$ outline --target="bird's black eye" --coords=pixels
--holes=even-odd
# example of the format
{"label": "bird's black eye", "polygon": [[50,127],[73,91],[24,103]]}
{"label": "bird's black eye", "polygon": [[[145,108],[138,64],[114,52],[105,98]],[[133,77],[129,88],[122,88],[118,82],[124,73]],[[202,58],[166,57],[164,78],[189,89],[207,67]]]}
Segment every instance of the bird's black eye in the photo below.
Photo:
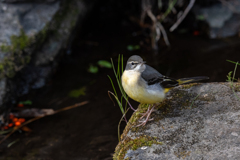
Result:
{"label": "bird's black eye", "polygon": [[134,65],[134,62],[130,63],[133,65]]}

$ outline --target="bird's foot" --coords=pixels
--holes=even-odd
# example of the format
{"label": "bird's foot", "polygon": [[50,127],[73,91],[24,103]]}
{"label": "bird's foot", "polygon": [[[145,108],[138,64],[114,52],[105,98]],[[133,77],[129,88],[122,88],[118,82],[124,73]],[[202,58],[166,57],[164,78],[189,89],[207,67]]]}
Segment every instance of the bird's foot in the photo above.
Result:
{"label": "bird's foot", "polygon": [[[140,123],[142,123],[146,121],[146,120],[139,120]],[[148,120],[149,121],[153,121],[155,119],[153,118],[149,119]]]}
{"label": "bird's foot", "polygon": [[138,121],[141,123],[135,127],[144,126],[148,121],[152,121],[153,119],[154,118],[149,119],[152,112],[157,111],[155,109],[155,105],[153,105],[153,106],[150,110],[151,105],[150,104],[146,113],[145,112],[141,118],[140,116],[140,120],[144,118],[145,116],[146,118],[146,119],[142,121]]}

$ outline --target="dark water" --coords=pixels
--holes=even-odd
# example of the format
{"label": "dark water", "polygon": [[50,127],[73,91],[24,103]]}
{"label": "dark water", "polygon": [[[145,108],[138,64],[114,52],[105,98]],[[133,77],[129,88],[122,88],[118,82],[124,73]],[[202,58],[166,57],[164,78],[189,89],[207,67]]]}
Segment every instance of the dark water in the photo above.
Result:
{"label": "dark water", "polygon": [[[55,110],[87,100],[89,104],[51,116],[43,118],[28,125],[33,131],[30,133],[15,133],[0,146],[0,159],[7,160],[23,159],[30,160],[34,159],[45,160],[64,160],[69,159],[73,160],[90,159],[96,160],[101,159],[111,159],[118,141],[117,130],[118,123],[122,115],[118,107],[113,105],[106,92],[113,89],[108,79],[107,75],[113,76],[112,69],[100,68],[98,74],[92,74],[87,71],[90,64],[96,64],[98,60],[108,60],[112,57],[116,63],[118,54],[123,54],[125,59],[134,54],[139,54],[150,64],[164,74],[171,77],[180,78],[194,76],[210,76],[210,82],[217,82],[226,81],[226,74],[234,69],[234,64],[225,61],[227,59],[235,61],[240,60],[240,41],[238,37],[218,40],[212,40],[199,36],[194,36],[190,33],[182,35],[169,33],[171,48],[165,47],[162,41],[159,53],[157,54],[150,49],[150,45],[143,35],[144,31],[128,20],[127,16],[100,7],[99,9],[87,17],[81,30],[76,36],[72,46],[64,56],[59,67],[47,85],[41,89],[33,90],[30,94],[20,98],[20,100],[32,100],[34,108],[52,108]],[[72,90],[81,88],[86,86],[86,95],[78,98],[72,98],[67,95]],[[143,44],[140,50],[132,51],[128,51],[126,47],[131,44],[135,44]],[[5,146],[18,139],[17,143],[8,148]],[[137,103],[131,102],[134,107],[137,108]],[[124,129],[124,121],[121,128]],[[239,72],[236,73],[237,77],[239,77]],[[132,115],[129,112],[128,117]]]}

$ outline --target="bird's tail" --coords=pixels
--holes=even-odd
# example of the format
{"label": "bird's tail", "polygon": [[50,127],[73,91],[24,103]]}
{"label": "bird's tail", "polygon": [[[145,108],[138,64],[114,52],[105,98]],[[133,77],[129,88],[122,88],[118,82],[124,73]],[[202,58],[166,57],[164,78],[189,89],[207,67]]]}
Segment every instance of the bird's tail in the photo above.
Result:
{"label": "bird's tail", "polygon": [[198,77],[194,77],[186,78],[182,78],[177,80],[179,84],[179,85],[184,84],[192,83],[195,82],[203,80],[206,80],[210,78],[206,76],[200,76]]}

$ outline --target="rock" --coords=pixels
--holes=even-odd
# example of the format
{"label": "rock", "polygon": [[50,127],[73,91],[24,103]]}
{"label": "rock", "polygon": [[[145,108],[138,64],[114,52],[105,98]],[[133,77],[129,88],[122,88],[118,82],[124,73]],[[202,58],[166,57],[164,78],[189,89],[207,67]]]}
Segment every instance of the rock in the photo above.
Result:
{"label": "rock", "polygon": [[4,105],[1,101],[3,99],[9,101],[14,97],[20,96],[27,93],[32,88],[39,88],[45,85],[46,78],[52,73],[52,71],[57,65],[56,57],[58,57],[63,53],[63,49],[66,49],[74,36],[76,25],[82,25],[80,23],[93,5],[95,1],[87,2],[83,0],[74,0],[70,1],[64,0],[47,0],[41,1],[37,0],[33,1],[25,0],[4,0],[0,2],[0,78],[0,88],[6,88],[0,91],[0,104],[0,115],[3,111]]}
{"label": "rock", "polygon": [[[54,15],[58,11],[60,6],[59,7],[60,2],[57,2],[50,4],[24,3],[22,4],[8,4],[1,2],[0,3],[0,29],[1,27],[0,34],[0,44],[1,48],[0,52],[1,56],[4,53],[8,52],[15,51],[20,47],[21,50],[28,46],[24,42],[30,43],[29,42],[30,39],[34,39],[36,35],[46,27],[48,23],[50,23],[53,19]],[[19,43],[21,42],[14,42],[14,40],[13,36],[16,36],[15,40],[19,41],[23,41],[22,42],[21,46],[11,46],[15,43]],[[2,62],[5,57],[1,57],[0,62]]]}
{"label": "rock", "polygon": [[218,3],[208,7],[201,7],[196,5],[193,9],[193,10],[195,14],[198,18],[201,17],[201,19],[206,21],[208,23],[209,27],[209,32],[208,34],[210,38],[222,38],[226,37],[233,36],[239,33],[240,25],[240,0],[235,0],[237,1],[228,1],[227,0],[225,4]]}
{"label": "rock", "polygon": [[141,112],[146,111],[146,107],[140,104],[137,111],[133,114],[126,127],[121,137],[121,140],[115,150],[114,159],[162,160],[164,159],[171,160],[184,159],[188,160],[209,159],[228,160],[239,159],[240,155],[240,93],[240,84],[238,83],[234,84],[234,92],[230,87],[229,83],[209,83],[207,84],[193,84],[180,86],[173,89],[168,93],[166,100],[159,105],[157,111],[150,116],[154,118],[154,120],[149,122],[143,127],[133,127],[139,123],[138,120]]}
{"label": "rock", "polygon": [[0,106],[3,105],[4,99],[5,94],[7,89],[6,88],[7,84],[6,83],[6,78],[4,78],[0,80]]}

